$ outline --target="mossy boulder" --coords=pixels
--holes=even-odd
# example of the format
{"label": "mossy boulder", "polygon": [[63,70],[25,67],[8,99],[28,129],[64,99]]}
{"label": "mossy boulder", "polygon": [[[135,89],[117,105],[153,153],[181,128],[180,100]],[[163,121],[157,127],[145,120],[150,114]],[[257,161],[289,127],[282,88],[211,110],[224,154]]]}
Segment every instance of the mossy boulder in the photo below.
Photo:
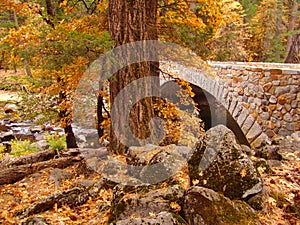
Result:
{"label": "mossy boulder", "polygon": [[220,192],[231,199],[245,199],[258,193],[261,192],[263,186],[261,177],[255,168],[253,163],[249,157],[243,152],[243,148],[237,142],[233,132],[223,125],[219,125],[212,128],[206,132],[200,140],[196,143],[193,154],[188,162],[189,166],[189,171],[191,180],[197,180],[197,185],[212,189],[215,191]]}
{"label": "mossy boulder", "polygon": [[217,193],[212,190],[203,187],[193,186],[186,193],[184,202],[183,211],[185,220],[191,225],[242,225],[246,224],[251,225],[256,225],[260,224],[259,220],[253,209],[243,201],[237,200],[232,201],[228,198],[221,194]]}

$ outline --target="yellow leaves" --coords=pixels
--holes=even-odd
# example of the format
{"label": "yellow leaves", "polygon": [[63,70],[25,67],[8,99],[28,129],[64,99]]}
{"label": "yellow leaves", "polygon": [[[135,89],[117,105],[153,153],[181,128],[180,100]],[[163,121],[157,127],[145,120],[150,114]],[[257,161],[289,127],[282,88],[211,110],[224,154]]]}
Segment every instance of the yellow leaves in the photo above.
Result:
{"label": "yellow leaves", "polygon": [[179,204],[175,202],[171,202],[170,205],[171,209],[177,213],[179,213],[181,210],[181,206]]}
{"label": "yellow leaves", "polygon": [[156,216],[156,213],[152,212],[149,212],[149,216],[154,217]]}
{"label": "yellow leaves", "polygon": [[108,8],[108,0],[102,0],[101,2],[100,0],[97,6],[98,10],[101,12],[106,12]]}
{"label": "yellow leaves", "polygon": [[1,213],[0,220],[1,218],[5,219],[6,222],[10,223],[15,224],[15,220],[13,218],[11,214],[8,210],[3,210]]}
{"label": "yellow leaves", "polygon": [[67,0],[65,0],[61,3],[60,4],[61,9],[62,8],[67,6]]}
{"label": "yellow leaves", "polygon": [[268,203],[274,206],[276,206],[276,204],[277,204],[275,199],[271,197],[268,197],[266,201]]}
{"label": "yellow leaves", "polygon": [[245,177],[247,174],[247,172],[245,168],[243,168],[240,172],[241,177]]}
{"label": "yellow leaves", "polygon": [[193,179],[192,182],[193,185],[195,185],[199,184],[199,180],[197,179]]}
{"label": "yellow leaves", "polygon": [[265,167],[261,167],[261,166],[257,168],[257,172],[258,171],[260,175],[263,175],[266,169]]}
{"label": "yellow leaves", "polygon": [[171,7],[162,13],[160,10],[159,13],[161,15],[158,19],[159,22],[168,26],[172,26],[172,24],[177,25],[185,25],[190,28],[193,29],[203,29],[207,26],[203,23],[202,18],[197,16],[195,12],[191,9],[190,8],[188,2],[182,0],[177,2],[171,1],[165,1],[165,4],[166,9],[168,5],[172,5],[172,7]]}

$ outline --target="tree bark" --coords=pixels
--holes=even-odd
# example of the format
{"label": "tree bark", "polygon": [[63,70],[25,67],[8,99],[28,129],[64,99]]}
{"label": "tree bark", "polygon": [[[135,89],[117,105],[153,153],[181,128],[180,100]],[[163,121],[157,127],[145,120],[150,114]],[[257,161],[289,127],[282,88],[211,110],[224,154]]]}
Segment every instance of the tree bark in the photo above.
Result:
{"label": "tree bark", "polygon": [[[296,24],[297,18],[298,18],[297,14],[298,10],[298,1],[296,0],[292,0],[293,4],[291,9],[291,13],[289,21],[288,32],[294,31]],[[286,50],[286,54],[287,56],[289,52],[293,42],[293,35],[289,35],[287,38],[287,45]]]}
{"label": "tree bark", "polygon": [[[133,42],[147,40],[157,40],[157,0],[111,0],[109,3],[109,31],[115,42],[115,47],[116,47]],[[126,124],[126,120],[124,117],[124,112],[129,109],[124,100],[124,105],[118,105],[116,111],[117,117],[111,118],[116,121],[117,127],[111,125],[110,138],[110,151],[119,154],[124,154],[130,145],[138,145],[140,144],[130,140],[126,133],[118,134],[125,137],[126,143],[120,140],[120,139],[116,132],[121,132],[126,130],[126,127],[130,126],[132,133],[141,140],[150,136],[149,121],[154,117],[153,103],[151,98],[145,98],[141,101],[135,98],[136,96],[135,91],[140,91],[141,87],[137,87],[128,95],[124,96],[128,101],[137,102],[131,110],[130,115],[129,124]],[[141,58],[140,62],[126,66],[118,71],[110,81],[110,96],[111,104],[113,105],[116,98],[120,91],[124,89],[129,84],[137,79],[149,76],[154,76],[158,78],[155,84],[144,83],[142,89],[153,91],[159,86],[159,73],[156,68],[158,68],[157,60],[154,62],[145,62],[142,58],[142,56],[138,56],[134,55]],[[133,54],[137,54],[138,50],[134,51],[128,49],[128,52],[122,52],[125,61],[133,57]]]}
{"label": "tree bark", "polygon": [[276,23],[275,40],[275,58],[276,62],[279,62],[280,60],[281,52],[282,40],[281,42],[282,34],[282,10],[283,4],[282,0],[278,0],[278,5],[277,16]]}
{"label": "tree bark", "polygon": [[88,191],[90,189],[75,187],[71,189],[70,189],[54,194],[52,194],[41,200],[31,205],[25,209],[21,211],[17,212],[16,216],[17,216],[22,219],[31,215],[34,214],[46,211],[54,207],[55,203],[59,207],[60,207],[64,204],[72,207],[84,204],[90,197],[90,195]]}
{"label": "tree bark", "polygon": [[79,157],[61,157],[63,158],[54,159],[42,162],[35,163],[33,164],[16,166],[11,168],[3,169],[0,174],[0,185],[14,183],[22,179],[27,176],[43,169],[51,167],[56,168],[64,168],[69,166],[81,160],[83,158]]}
{"label": "tree bark", "polygon": [[60,158],[55,159],[53,158],[57,155],[55,150],[54,152],[50,150],[45,151],[32,154],[7,163],[6,165],[2,166],[0,174],[0,185],[13,183],[18,181],[29,175],[41,170],[49,167],[58,168],[64,168],[69,166],[83,159],[84,155],[79,154],[81,153],[79,149],[69,149],[60,153]]}
{"label": "tree bark", "polygon": [[70,124],[68,125],[67,125],[64,129],[66,136],[67,149],[68,148],[78,148],[78,146],[76,142],[76,140],[71,124]]}
{"label": "tree bark", "polygon": [[18,166],[22,165],[29,164],[46,161],[54,158],[57,154],[58,153],[54,150],[49,150],[51,149],[47,150],[31,154],[23,156],[16,158],[13,159],[4,165],[6,168],[14,166]]}
{"label": "tree bark", "polygon": [[53,18],[55,15],[55,10],[53,5],[51,1],[52,0],[46,0],[46,2],[47,14],[51,16]]}
{"label": "tree bark", "polygon": [[[287,56],[285,60],[285,63],[299,63],[300,61],[299,55],[297,54],[299,54],[300,36],[299,34],[295,34],[293,37],[293,39],[292,44],[290,48]],[[300,30],[300,25],[299,28]]]}
{"label": "tree bark", "polygon": [[[288,36],[287,41],[286,54],[285,63],[299,63],[299,59],[298,55],[299,49],[299,34],[292,34]],[[291,16],[289,21],[289,25],[288,32],[294,31],[295,30],[296,22],[298,18],[297,14],[298,12],[298,2],[299,1],[295,0],[293,1],[293,5],[291,11]],[[300,24],[297,28],[299,30],[300,28]]]}

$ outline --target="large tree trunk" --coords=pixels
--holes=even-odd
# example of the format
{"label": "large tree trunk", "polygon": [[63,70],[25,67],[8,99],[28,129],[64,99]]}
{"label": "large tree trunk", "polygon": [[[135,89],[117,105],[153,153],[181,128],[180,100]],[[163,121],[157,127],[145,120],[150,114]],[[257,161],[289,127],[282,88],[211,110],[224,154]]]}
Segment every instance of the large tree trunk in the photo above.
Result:
{"label": "large tree trunk", "polygon": [[[300,37],[300,35],[299,34],[295,34],[294,36],[293,34],[293,40],[287,56],[285,60],[285,63],[298,63],[300,62],[299,53]],[[300,26],[299,27],[300,29]]]}
{"label": "large tree trunk", "polygon": [[[286,54],[285,63],[299,63],[299,59],[298,55],[299,49],[299,34],[292,34],[288,36],[287,41]],[[296,24],[298,17],[298,1],[294,0],[293,3],[293,5],[291,11],[291,16],[290,16],[288,32],[291,32],[295,30]],[[300,24],[297,28],[299,30],[300,28]]]}
{"label": "large tree trunk", "polygon": [[276,62],[279,62],[281,57],[282,36],[282,12],[283,4],[282,0],[278,0],[278,6],[276,23],[275,40],[275,58]]}
{"label": "large tree trunk", "polygon": [[[291,10],[291,14],[289,20],[288,32],[294,31],[295,29],[296,23],[298,16],[297,17],[298,11],[298,1],[296,0],[292,0],[293,4]],[[293,36],[295,35],[289,35],[287,38],[286,54],[287,56],[289,52],[293,42]]]}
{"label": "large tree trunk", "polygon": [[[133,135],[141,140],[150,137],[149,121],[153,118],[154,114],[152,98],[145,98],[137,103],[131,110],[130,114],[129,125],[126,121],[124,113],[129,107],[125,102],[137,102],[136,95],[141,89],[149,91],[155,91],[159,84],[159,74],[157,70],[158,62],[145,62],[142,58],[142,54],[138,55],[138,49],[121,52],[126,60],[132,58],[134,54],[141,59],[139,63],[128,65],[118,71],[110,81],[110,96],[111,104],[113,105],[118,94],[122,90],[129,84],[137,79],[149,76],[153,76],[157,77],[157,81],[153,83],[145,82],[138,87],[132,89],[131,93],[127,94],[123,103],[116,106],[116,116],[110,115],[116,126],[111,125],[110,144],[110,150],[118,154],[122,154],[126,153],[126,149],[131,145],[138,145],[142,144],[131,139],[129,134],[125,132],[130,125]],[[145,40],[158,40],[156,22],[157,24],[157,0],[111,0],[109,3],[109,29],[111,36],[115,41],[116,47],[123,45],[127,43]],[[153,55],[153,49],[149,49],[151,53]],[[143,52],[144,55],[149,53]],[[119,137],[123,137],[122,141]]]}

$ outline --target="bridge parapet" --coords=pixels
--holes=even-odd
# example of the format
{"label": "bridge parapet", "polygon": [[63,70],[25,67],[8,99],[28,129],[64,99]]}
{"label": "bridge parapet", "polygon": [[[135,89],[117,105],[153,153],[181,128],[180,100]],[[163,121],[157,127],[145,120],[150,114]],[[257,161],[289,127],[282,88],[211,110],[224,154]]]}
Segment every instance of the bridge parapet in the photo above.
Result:
{"label": "bridge parapet", "polygon": [[213,62],[209,64],[216,70],[218,81],[225,91],[225,98],[230,112],[236,119],[238,123],[247,137],[251,141],[261,135],[267,135],[270,139],[276,135],[286,136],[290,135],[294,132],[300,130],[300,64],[294,64],[258,63],[237,63],[233,62],[229,63]]}

